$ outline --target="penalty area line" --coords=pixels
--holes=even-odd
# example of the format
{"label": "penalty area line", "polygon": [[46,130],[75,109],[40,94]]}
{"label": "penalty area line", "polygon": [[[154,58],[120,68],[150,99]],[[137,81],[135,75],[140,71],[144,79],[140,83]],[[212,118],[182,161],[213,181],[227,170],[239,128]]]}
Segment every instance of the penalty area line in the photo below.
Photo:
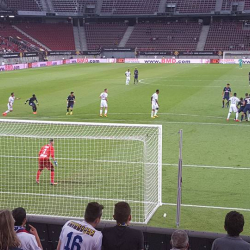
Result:
{"label": "penalty area line", "polygon": [[[181,204],[182,207],[186,207],[199,208],[214,209],[225,210],[230,210],[243,211],[250,212],[250,209],[240,208],[225,207],[215,206],[211,206],[197,205],[185,204]],[[172,203],[162,203],[162,205],[175,206],[178,204]]]}

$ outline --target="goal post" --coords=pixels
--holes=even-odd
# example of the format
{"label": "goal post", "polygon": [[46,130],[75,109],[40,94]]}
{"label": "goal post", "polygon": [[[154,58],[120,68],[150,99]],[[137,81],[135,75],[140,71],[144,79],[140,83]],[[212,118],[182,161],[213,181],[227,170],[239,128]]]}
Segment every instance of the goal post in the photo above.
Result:
{"label": "goal post", "polygon": [[[0,162],[1,166],[0,183],[0,208],[7,208],[11,209],[22,206],[26,209],[28,214],[40,216],[63,218],[82,218],[86,206],[88,202],[96,201],[104,205],[103,215],[102,219],[108,221],[113,219],[114,204],[120,201],[126,201],[131,205],[133,223],[147,223],[162,203],[162,126],[160,125],[92,123],[81,123],[49,121],[33,121],[0,119]],[[58,166],[55,166],[55,180],[59,184],[55,186],[50,185],[50,172],[45,169],[41,173],[39,185],[36,182],[36,175],[38,168],[38,154],[42,146],[47,145],[52,137],[54,140],[55,158],[58,162]]]}
{"label": "goal post", "polygon": [[237,64],[239,63],[238,60],[241,59],[250,59],[250,51],[223,51],[223,64],[228,64],[228,63],[232,64],[233,63]]}

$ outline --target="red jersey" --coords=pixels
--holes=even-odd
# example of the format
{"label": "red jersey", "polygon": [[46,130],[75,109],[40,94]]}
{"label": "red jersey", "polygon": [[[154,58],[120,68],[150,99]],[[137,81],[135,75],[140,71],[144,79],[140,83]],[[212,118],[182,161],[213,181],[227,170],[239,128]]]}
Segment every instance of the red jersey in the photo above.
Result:
{"label": "red jersey", "polygon": [[48,144],[44,146],[43,146],[40,151],[39,154],[39,158],[49,158],[51,156],[53,159],[54,157],[54,147],[52,145]]}

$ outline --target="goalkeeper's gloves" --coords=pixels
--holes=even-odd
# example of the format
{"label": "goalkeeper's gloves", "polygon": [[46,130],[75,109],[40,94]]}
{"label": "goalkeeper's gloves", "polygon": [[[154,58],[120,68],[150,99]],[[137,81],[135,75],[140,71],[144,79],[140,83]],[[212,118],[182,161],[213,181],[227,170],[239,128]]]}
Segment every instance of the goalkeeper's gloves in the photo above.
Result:
{"label": "goalkeeper's gloves", "polygon": [[57,166],[58,165],[57,161],[54,161],[54,165]]}

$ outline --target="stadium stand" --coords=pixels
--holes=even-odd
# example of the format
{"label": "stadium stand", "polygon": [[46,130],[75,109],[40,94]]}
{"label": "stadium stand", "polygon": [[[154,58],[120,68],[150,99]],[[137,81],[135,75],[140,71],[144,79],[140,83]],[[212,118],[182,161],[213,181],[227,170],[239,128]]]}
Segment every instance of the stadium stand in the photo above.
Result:
{"label": "stadium stand", "polygon": [[158,10],[160,2],[160,0],[126,0],[128,1],[120,0],[115,0],[117,1],[109,0],[104,0],[102,6],[101,12],[105,13],[122,14],[155,14]]}
{"label": "stadium stand", "polygon": [[74,41],[73,28],[72,24],[62,23],[49,24],[39,23],[21,23],[16,25],[17,27],[26,33],[52,50],[75,50],[75,45]]}
{"label": "stadium stand", "polygon": [[55,12],[73,12],[75,13],[80,12],[84,12],[85,10],[86,5],[91,4],[96,4],[97,0],[52,0],[52,1],[54,8]]}
{"label": "stadium stand", "polygon": [[52,0],[52,1],[54,8],[55,12],[78,12],[78,5],[76,1],[74,0]]}
{"label": "stadium stand", "polygon": [[[25,41],[30,42],[28,43],[33,44],[39,47],[41,47],[41,46],[37,44],[27,37],[15,29],[9,24],[7,23],[3,23],[5,24],[0,24],[0,33],[1,37],[6,38],[4,39],[10,40],[7,38],[11,37],[16,38],[20,38]],[[14,45],[14,49],[15,53],[17,50],[15,50],[15,49],[17,49]]]}
{"label": "stadium stand", "polygon": [[245,0],[244,3],[245,1],[244,10],[250,10],[250,0]]}
{"label": "stadium stand", "polygon": [[136,47],[140,50],[195,50],[198,42],[202,25],[197,22],[169,22],[167,23],[143,23],[137,24],[126,45],[128,47]]}
{"label": "stadium stand", "polygon": [[214,22],[211,24],[207,39],[205,46],[205,50],[249,50],[250,48],[249,44],[250,40],[250,30],[244,30],[243,27],[243,22],[242,22],[234,20],[232,21],[218,21]]}
{"label": "stadium stand", "polygon": [[210,1],[204,0],[167,0],[167,4],[174,4],[176,5],[176,9],[175,9],[177,13],[210,13],[214,11],[215,10],[216,0],[208,0]]}
{"label": "stadium stand", "polygon": [[5,1],[7,5],[8,9],[14,10],[29,11],[41,11],[42,9],[41,0],[5,0]]}
{"label": "stadium stand", "polygon": [[85,24],[86,35],[87,45],[89,50],[98,50],[102,47],[117,47],[123,36],[127,28],[127,25],[123,23],[111,24],[104,23],[98,24],[93,24],[89,23],[91,24]]}

